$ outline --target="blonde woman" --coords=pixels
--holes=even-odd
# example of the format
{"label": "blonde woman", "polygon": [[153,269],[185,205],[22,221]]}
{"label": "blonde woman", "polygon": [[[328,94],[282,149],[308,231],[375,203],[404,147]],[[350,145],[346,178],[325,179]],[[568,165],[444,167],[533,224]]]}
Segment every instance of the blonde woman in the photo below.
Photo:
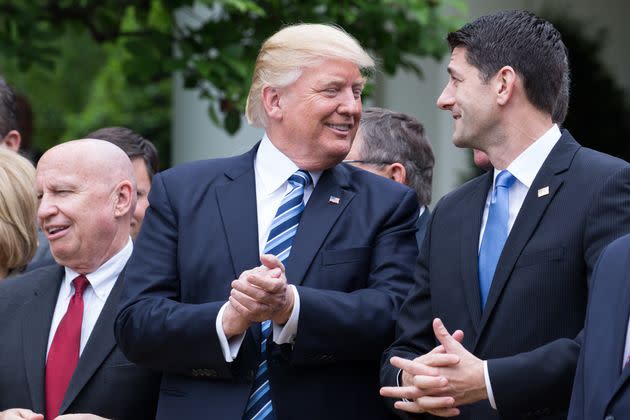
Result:
{"label": "blonde woman", "polygon": [[4,148],[0,148],[0,280],[21,272],[35,253],[37,246],[36,218],[37,208],[37,200],[35,186],[35,168],[27,159],[14,152]]}

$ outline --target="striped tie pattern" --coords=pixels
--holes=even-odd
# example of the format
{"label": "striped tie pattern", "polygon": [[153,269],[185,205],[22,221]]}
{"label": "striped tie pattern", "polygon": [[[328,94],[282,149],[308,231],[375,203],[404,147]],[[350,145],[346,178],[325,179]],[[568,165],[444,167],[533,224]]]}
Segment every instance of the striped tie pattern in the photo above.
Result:
{"label": "striped tie pattern", "polygon": [[[293,242],[304,207],[304,188],[312,182],[310,174],[302,170],[298,170],[287,179],[291,189],[283,198],[271,225],[269,235],[263,253],[276,255],[282,262],[289,256]],[[245,411],[244,420],[271,420],[276,419],[271,399],[267,358],[267,342],[272,328],[271,321],[267,320],[261,323],[261,361],[258,368],[248,403]]]}

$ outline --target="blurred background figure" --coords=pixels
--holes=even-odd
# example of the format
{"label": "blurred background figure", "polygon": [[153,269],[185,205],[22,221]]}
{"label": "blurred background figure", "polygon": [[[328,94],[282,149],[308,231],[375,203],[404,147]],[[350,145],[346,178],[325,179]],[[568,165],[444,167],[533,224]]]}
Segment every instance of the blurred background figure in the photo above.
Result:
{"label": "blurred background figure", "polygon": [[159,160],[157,150],[151,141],[145,138],[128,128],[122,127],[106,127],[93,132],[85,137],[90,138],[104,140],[119,146],[127,155],[131,160],[134,168],[137,184],[137,190],[138,198],[136,207],[132,217],[131,226],[131,238],[135,240],[140,230],[145,213],[149,205],[147,196],[151,188],[151,184],[154,174],[159,170]]}
{"label": "blurred background figure", "polygon": [[0,79],[0,146],[16,152],[20,149],[21,141],[21,135],[17,129],[16,108],[16,97],[13,90],[1,76]]}
{"label": "blurred background figure", "polygon": [[35,186],[35,168],[27,159],[10,150],[0,147],[0,279],[20,273],[35,253],[37,246],[37,233],[36,224],[37,200]]}
{"label": "blurred background figure", "polygon": [[420,213],[417,224],[418,229],[416,236],[419,247],[423,239],[430,213],[428,206],[431,200],[434,159],[433,151],[422,124],[410,115],[376,107],[371,107],[363,111],[359,128],[351,149],[346,158],[345,162],[400,183],[407,185],[416,192],[420,208]]}

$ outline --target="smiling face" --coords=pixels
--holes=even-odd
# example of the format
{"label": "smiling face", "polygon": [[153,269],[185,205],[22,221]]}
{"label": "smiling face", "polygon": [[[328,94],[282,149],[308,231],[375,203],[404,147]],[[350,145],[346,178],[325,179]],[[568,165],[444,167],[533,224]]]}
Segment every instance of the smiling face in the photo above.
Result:
{"label": "smiling face", "polygon": [[499,114],[492,85],[484,81],[478,69],[467,62],[465,49],[461,47],[455,47],[452,52],[450,62],[448,66],[449,80],[437,101],[437,106],[441,109],[450,111],[454,120],[453,143],[459,147],[475,148],[485,150],[484,146],[493,136],[491,135],[498,125],[499,119]]}
{"label": "smiling face", "polygon": [[[87,155],[84,148],[65,144],[52,149],[43,156],[38,163],[36,182],[39,200],[38,220],[49,242],[52,254],[58,263],[81,273],[88,273],[96,269],[122,248],[129,236],[130,212],[133,208],[132,199],[126,196],[133,194],[132,182],[118,180],[120,173],[114,160],[108,167],[103,160]],[[130,171],[132,165],[120,149],[119,151],[126,160]],[[95,154],[98,150],[86,150]]]}
{"label": "smiling face", "polygon": [[268,101],[267,106],[269,117],[268,132],[271,140],[279,149],[301,168],[307,170],[322,170],[332,167],[344,159],[350,149],[359,124],[362,109],[361,94],[365,82],[356,64],[341,59],[323,59],[312,66],[305,68],[299,78],[288,87],[273,89],[273,94],[267,95]]}

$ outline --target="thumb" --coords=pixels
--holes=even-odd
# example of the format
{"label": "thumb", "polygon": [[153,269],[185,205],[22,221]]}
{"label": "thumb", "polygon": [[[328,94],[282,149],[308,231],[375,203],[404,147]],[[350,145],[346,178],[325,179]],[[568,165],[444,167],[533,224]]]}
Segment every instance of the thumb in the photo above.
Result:
{"label": "thumb", "polygon": [[463,338],[463,333],[458,334],[456,331],[456,337],[453,337],[448,331],[441,320],[442,319],[436,318],[433,321],[433,325],[434,333],[437,339],[441,344],[444,348],[447,353],[457,354],[461,352],[462,346],[456,338],[461,339]]}
{"label": "thumb", "polygon": [[280,268],[281,272],[283,273],[285,272],[285,268],[282,262],[275,255],[269,254],[264,254],[260,256],[260,260],[263,265],[269,269]]}

